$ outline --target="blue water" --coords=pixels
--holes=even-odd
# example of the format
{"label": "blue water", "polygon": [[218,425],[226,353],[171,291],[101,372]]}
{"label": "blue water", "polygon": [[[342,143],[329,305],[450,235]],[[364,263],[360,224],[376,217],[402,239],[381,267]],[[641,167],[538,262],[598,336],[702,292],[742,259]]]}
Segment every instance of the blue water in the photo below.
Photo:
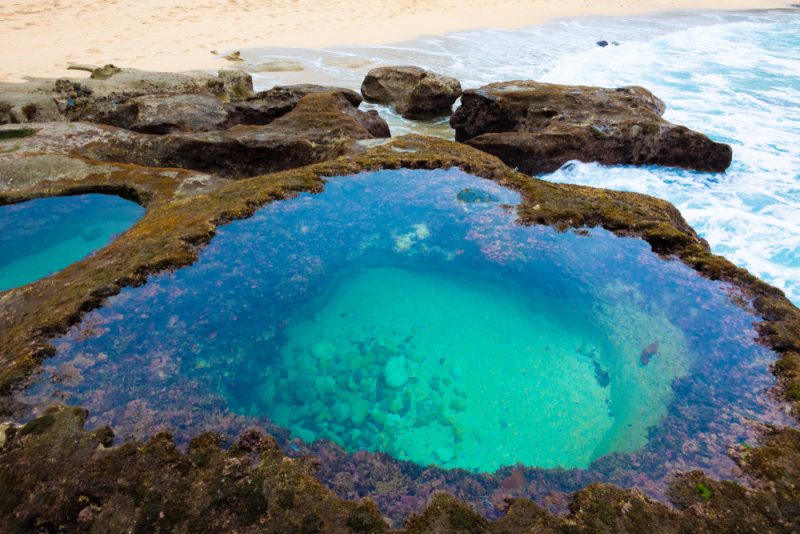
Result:
{"label": "blue water", "polygon": [[114,236],[130,227],[143,213],[143,207],[113,195],[89,194],[85,195],[44,198],[0,207],[0,291],[24,285],[54,273],[75,262],[80,260],[109,243]]}
{"label": "blue water", "polygon": [[264,426],[294,448],[336,443],[347,451],[385,451],[399,461],[490,473],[505,465],[522,464],[531,468],[577,468],[572,475],[545,469],[536,491],[573,489],[594,479],[661,489],[674,468],[701,467],[718,476],[734,476],[726,447],[758,435],[750,421],[786,421],[764,394],[775,383],[769,367],[776,355],[755,343],[754,317],[731,301],[732,287],[702,278],[679,262],[661,260],[642,240],[616,237],[603,230],[560,233],[549,227],[522,227],[513,218],[518,194],[460,171],[402,171],[383,171],[330,179],[324,192],[269,204],[250,218],[223,226],[193,266],[152,277],[145,286],[124,290],[55,343],[57,354],[43,364],[42,374],[19,398],[40,409],[54,400],[88,407],[92,425],[109,424],[122,436],[143,437],[168,427],[181,442],[207,429],[232,437],[252,424]]}
{"label": "blue water", "polygon": [[[503,80],[532,79],[546,82],[608,86],[643,85],[667,102],[666,118],[709,134],[712,138],[734,145],[734,163],[726,174],[705,174],[662,168],[629,168],[579,164],[544,178],[551,180],[647,193],[674,202],[694,228],[709,241],[713,250],[785,291],[794,302],[800,304],[800,9],[761,12],[726,13],[683,12],[651,16],[568,19],[521,30],[482,30],[429,37],[395,45],[313,51],[276,49],[261,51],[258,59],[291,58],[304,64],[306,69],[283,81],[279,72],[255,76],[260,86],[307,79],[358,88],[366,70],[377,65],[415,64],[458,77],[466,88]],[[395,135],[411,131],[452,137],[452,131],[441,121],[435,124],[406,121],[381,107]],[[596,40],[618,41],[619,46],[597,47]],[[357,68],[341,68],[343,57]]]}

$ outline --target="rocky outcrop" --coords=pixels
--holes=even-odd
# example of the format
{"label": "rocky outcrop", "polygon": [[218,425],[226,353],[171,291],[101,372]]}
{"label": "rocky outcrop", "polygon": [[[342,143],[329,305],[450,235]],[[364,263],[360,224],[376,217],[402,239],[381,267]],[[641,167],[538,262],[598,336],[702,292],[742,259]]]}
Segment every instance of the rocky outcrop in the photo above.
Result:
{"label": "rocky outcrop", "polygon": [[[90,120],[115,125],[132,122],[129,104],[130,99],[143,96],[205,95],[215,97],[223,101],[234,101],[253,97],[252,78],[244,71],[220,71],[216,76],[203,72],[179,73],[166,73],[142,71],[131,69],[110,69],[106,66],[94,69],[104,75],[88,79],[72,80],[64,78],[56,80],[38,80],[22,83],[0,83],[0,124],[55,121],[67,118],[75,120]],[[92,68],[80,66],[84,70]]]}
{"label": "rocky outcrop", "polygon": [[642,87],[605,88],[546,84],[532,81],[516,81],[492,84],[463,92],[461,105],[451,118],[450,124],[456,131],[456,139],[499,157],[507,164],[529,174],[537,174],[555,171],[570,159],[607,164],[658,165],[679,167],[701,171],[722,172],[731,164],[732,150],[729,145],[715,142],[702,134],[663,119],[664,103]]}
{"label": "rocky outcrop", "polygon": [[370,70],[362,83],[361,92],[366,101],[394,106],[398,113],[407,119],[426,119],[450,115],[455,101],[461,95],[462,89],[459,81],[418,67],[400,66],[398,67],[382,67]]}
{"label": "rocky outcrop", "polygon": [[233,178],[239,178],[283,170],[335,158],[354,148],[355,141],[388,136],[388,125],[373,112],[361,112],[339,93],[311,93],[302,98],[290,112],[264,126],[237,126],[224,130],[201,133],[177,133],[158,136],[108,130],[97,141],[85,144],[76,150],[83,156],[102,161],[113,161],[160,167],[177,167],[207,172]]}
{"label": "rocky outcrop", "polygon": [[163,134],[178,132],[203,132],[227,128],[229,124],[229,117],[225,106],[217,97],[206,94],[190,94],[168,95],[148,95],[130,98],[123,95],[86,100],[66,110],[68,120],[89,122],[114,126],[144,133]]}
{"label": "rocky outcrop", "polygon": [[258,93],[250,98],[231,103],[228,110],[231,123],[236,124],[265,125],[292,110],[303,97],[309,94],[332,92],[340,95],[357,108],[362,102],[361,96],[354,91],[348,89],[310,84],[298,84],[300,85],[278,86]]}

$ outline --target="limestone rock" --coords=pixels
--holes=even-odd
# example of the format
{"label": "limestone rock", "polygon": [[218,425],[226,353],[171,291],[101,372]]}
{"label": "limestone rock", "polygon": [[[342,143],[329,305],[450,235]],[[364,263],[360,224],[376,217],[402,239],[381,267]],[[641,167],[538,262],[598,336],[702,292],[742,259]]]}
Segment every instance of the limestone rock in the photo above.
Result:
{"label": "limestone rock", "polygon": [[647,90],[640,87],[606,88],[547,84],[531,81],[515,81],[491,84],[478,89],[465,91],[462,97],[462,104],[451,118],[450,124],[456,131],[456,139],[500,158],[507,164],[529,174],[552,172],[568,161],[575,159],[612,165],[618,164],[674,166],[702,171],[722,172],[731,164],[732,150],[729,145],[715,142],[702,134],[663,119],[665,104]]}
{"label": "limestone rock", "polygon": [[399,67],[382,67],[370,70],[362,84],[361,91],[366,101],[394,106],[403,117],[414,119],[423,119],[451,115],[452,105],[461,94],[461,86],[458,80],[416,67],[401,66]]}

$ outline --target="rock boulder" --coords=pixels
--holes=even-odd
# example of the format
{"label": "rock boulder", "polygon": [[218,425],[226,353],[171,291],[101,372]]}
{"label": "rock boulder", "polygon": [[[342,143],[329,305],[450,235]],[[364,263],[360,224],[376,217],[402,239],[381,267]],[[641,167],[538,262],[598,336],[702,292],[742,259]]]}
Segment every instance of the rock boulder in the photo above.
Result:
{"label": "rock boulder", "polygon": [[456,139],[500,158],[507,164],[529,174],[553,172],[570,160],[607,164],[658,165],[671,166],[703,171],[722,172],[731,164],[732,150],[729,145],[715,142],[700,133],[664,120],[665,103],[642,87],[607,88],[545,84],[532,81],[515,81],[498,83],[463,92],[461,105],[451,118],[450,124],[456,131]]}
{"label": "rock boulder", "polygon": [[407,118],[414,119],[425,119],[451,115],[452,105],[462,92],[461,86],[458,80],[416,67],[408,66],[399,67],[382,67],[370,70],[362,83],[361,92],[366,101],[394,106],[398,113]]}

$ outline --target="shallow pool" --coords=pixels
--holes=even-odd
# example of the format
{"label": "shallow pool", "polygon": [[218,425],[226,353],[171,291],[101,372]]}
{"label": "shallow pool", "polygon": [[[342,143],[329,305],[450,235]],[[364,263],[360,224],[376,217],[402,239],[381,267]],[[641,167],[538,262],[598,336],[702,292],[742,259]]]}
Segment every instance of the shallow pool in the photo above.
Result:
{"label": "shallow pool", "polygon": [[54,273],[75,262],[80,260],[109,243],[114,236],[130,227],[143,213],[143,207],[114,195],[87,194],[83,195],[43,198],[0,207],[0,291],[24,285]]}
{"label": "shallow pool", "polygon": [[[221,227],[196,264],[154,277],[144,286],[125,290],[56,342],[57,355],[46,362],[41,377],[19,397],[39,409],[55,399],[89,408],[93,425],[112,424],[119,436],[147,436],[171,428],[182,442],[203,431],[221,432],[231,438],[248,426],[261,425],[277,436],[291,454],[312,451],[325,459],[322,477],[337,487],[342,471],[360,471],[357,494],[378,494],[383,505],[412,491],[408,485],[425,477],[429,488],[447,488],[472,474],[494,472],[503,466],[524,465],[530,481],[523,494],[570,490],[596,480],[637,485],[657,495],[674,469],[703,468],[717,476],[735,476],[735,468],[727,455],[728,446],[753,438],[757,421],[776,421],[782,417],[765,393],[775,383],[768,367],[776,356],[755,343],[754,318],[728,285],[703,279],[679,261],[666,261],[653,254],[645,241],[617,237],[604,230],[558,232],[548,226],[523,227],[514,220],[518,193],[459,171],[382,171],[329,179],[324,191],[265,206],[252,217]],[[376,457],[339,455],[335,443],[347,451],[384,451],[397,462],[396,472],[406,485],[369,481]],[[459,475],[443,475],[440,486],[414,467],[463,468]],[[471,494],[459,496],[476,501],[474,487],[493,487],[489,474],[472,479]]]}

